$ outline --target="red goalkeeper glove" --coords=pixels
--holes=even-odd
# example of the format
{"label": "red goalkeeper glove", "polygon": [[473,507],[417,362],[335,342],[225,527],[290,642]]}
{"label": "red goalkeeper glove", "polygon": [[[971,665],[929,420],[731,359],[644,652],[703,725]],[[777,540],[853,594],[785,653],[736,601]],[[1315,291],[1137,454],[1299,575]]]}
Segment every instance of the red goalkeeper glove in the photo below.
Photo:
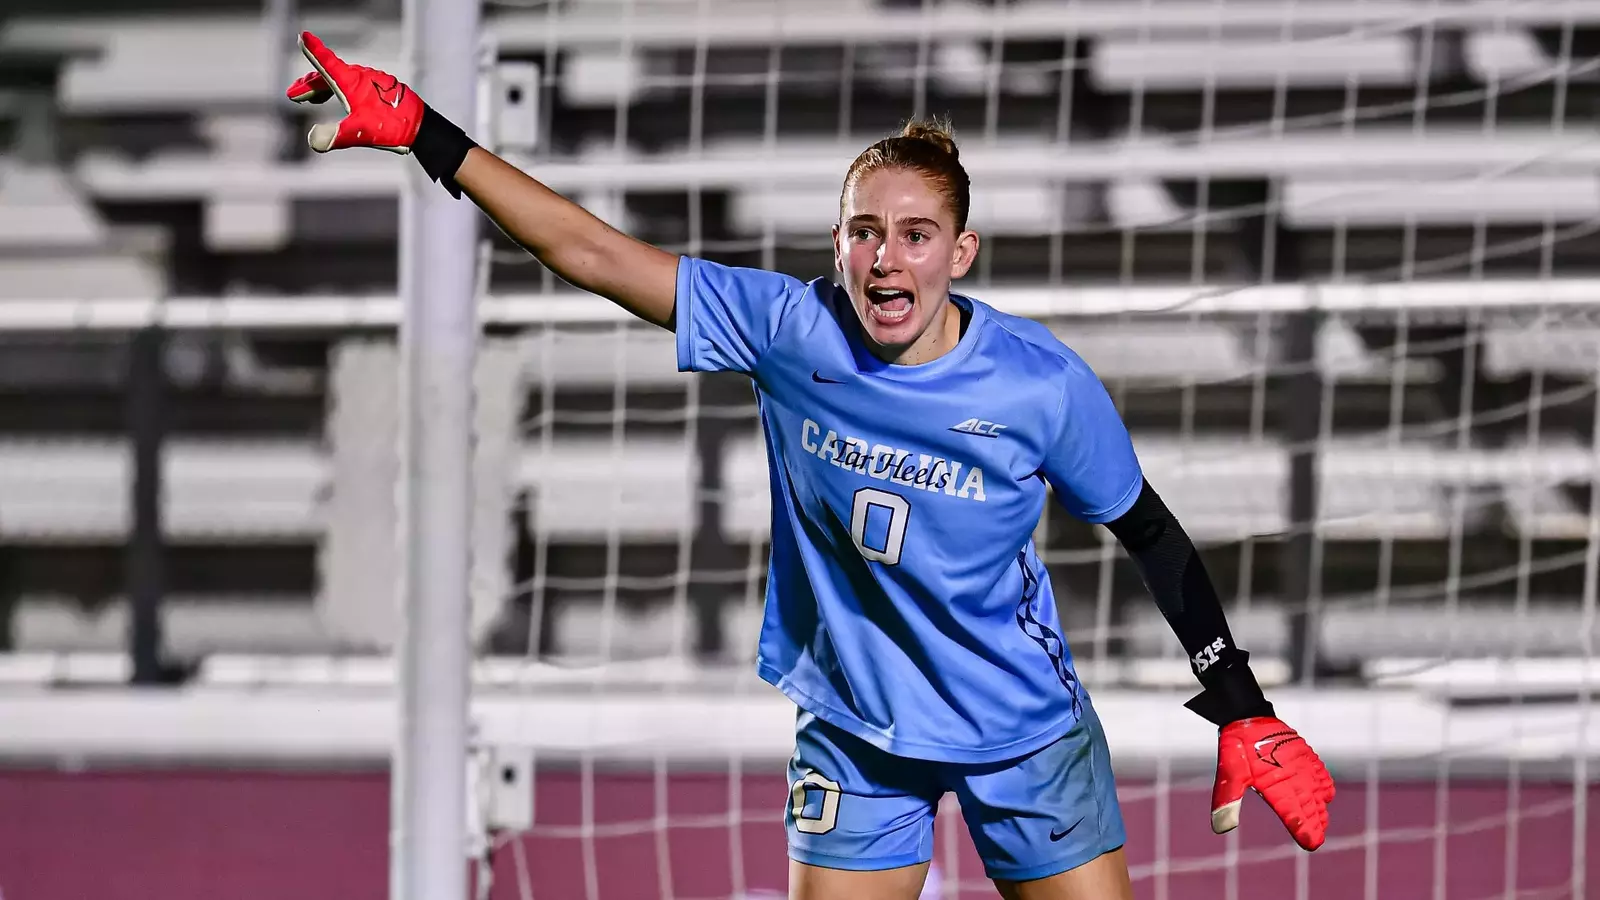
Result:
{"label": "red goalkeeper glove", "polygon": [[1213,790],[1211,819],[1213,832],[1221,835],[1238,827],[1242,799],[1247,788],[1254,788],[1283,822],[1298,844],[1309,852],[1324,844],[1328,821],[1327,805],[1336,796],[1333,779],[1316,753],[1299,734],[1274,716],[1245,718],[1225,725],[1220,730],[1217,774]]}
{"label": "red goalkeeper glove", "polygon": [[373,68],[346,63],[313,34],[304,31],[300,38],[301,51],[316,69],[293,83],[286,92],[290,101],[320,104],[336,96],[348,114],[337,123],[325,123],[314,125],[307,137],[311,148],[320,153],[353,147],[370,147],[402,154],[409,153],[422,122],[424,110],[422,99],[392,75]]}
{"label": "red goalkeeper glove", "polygon": [[347,115],[337,123],[318,123],[309,130],[308,143],[318,153],[355,147],[375,148],[401,154],[414,153],[428,175],[459,197],[460,193],[452,178],[474,143],[456,126],[427,106],[415,92],[391,74],[373,68],[346,63],[310,31],[300,35],[300,49],[316,69],[295,81],[286,91],[287,98],[298,103],[320,104],[337,96]]}

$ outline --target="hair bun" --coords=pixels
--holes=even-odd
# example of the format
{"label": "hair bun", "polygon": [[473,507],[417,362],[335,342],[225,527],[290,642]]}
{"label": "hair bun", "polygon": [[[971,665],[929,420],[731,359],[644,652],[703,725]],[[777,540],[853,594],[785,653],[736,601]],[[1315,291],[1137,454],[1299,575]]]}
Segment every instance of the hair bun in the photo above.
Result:
{"label": "hair bun", "polygon": [[949,124],[941,121],[916,120],[906,124],[901,133],[902,138],[925,141],[934,145],[955,159],[960,155]]}
{"label": "hair bun", "polygon": [[843,220],[850,191],[867,174],[882,169],[908,171],[920,174],[928,187],[940,195],[952,216],[957,232],[965,231],[970,207],[970,180],[960,161],[950,125],[944,120],[919,119],[906,123],[896,135],[880,139],[859,154],[847,170],[840,196],[840,213]]}

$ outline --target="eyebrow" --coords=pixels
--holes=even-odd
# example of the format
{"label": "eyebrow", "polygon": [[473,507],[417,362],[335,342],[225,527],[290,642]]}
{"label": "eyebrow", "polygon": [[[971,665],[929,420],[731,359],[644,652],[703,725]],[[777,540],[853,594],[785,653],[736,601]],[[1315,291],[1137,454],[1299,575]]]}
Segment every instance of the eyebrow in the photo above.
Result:
{"label": "eyebrow", "polygon": [[[919,216],[906,216],[898,219],[896,223],[903,227],[930,227],[936,229],[940,228],[938,221],[931,218]],[[865,224],[878,224],[881,220],[876,216],[868,214],[864,214],[851,217],[846,223],[850,225]]]}

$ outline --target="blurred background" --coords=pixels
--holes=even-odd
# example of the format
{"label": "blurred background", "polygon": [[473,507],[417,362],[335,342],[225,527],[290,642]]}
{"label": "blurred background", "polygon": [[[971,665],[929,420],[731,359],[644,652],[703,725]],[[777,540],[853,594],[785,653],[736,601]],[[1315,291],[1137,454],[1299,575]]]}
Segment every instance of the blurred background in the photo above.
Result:
{"label": "blurred background", "polygon": [[[1600,4],[1503,0],[809,0],[496,0],[484,5],[477,138],[613,224],[670,250],[812,278],[829,274],[839,180],[855,153],[917,114],[949,115],[971,176],[983,255],[961,290],[1046,323],[1095,367],[1122,409],[1149,475],[1198,543],[1268,693],[1341,779],[1329,845],[1308,858],[1255,800],[1232,836],[1208,832],[1212,729],[1180,707],[1194,687],[1180,649],[1114,541],[1052,509],[1037,527],[1079,668],[1106,725],[1117,764],[1137,893],[1142,898],[1600,898],[1593,680],[1600,564],[1596,424],[1600,393]],[[7,0],[0,9],[0,893],[6,900],[381,897],[386,890],[400,583],[399,199],[410,162],[368,150],[308,160],[305,130],[336,111],[292,108],[281,88],[306,70],[293,36],[311,28],[347,59],[405,75],[398,0]],[[474,889],[497,898],[781,897],[793,707],[752,675],[770,509],[753,393],[744,379],[677,374],[671,338],[566,287],[481,219],[471,531],[472,759],[500,777],[473,780]],[[942,809],[929,897],[993,897],[952,806]]]}

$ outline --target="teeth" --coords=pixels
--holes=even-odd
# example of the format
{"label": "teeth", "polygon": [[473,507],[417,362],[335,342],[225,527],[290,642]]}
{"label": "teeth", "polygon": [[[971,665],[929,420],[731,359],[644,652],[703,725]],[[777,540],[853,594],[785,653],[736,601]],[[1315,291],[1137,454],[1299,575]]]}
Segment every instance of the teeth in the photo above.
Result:
{"label": "teeth", "polygon": [[912,293],[905,290],[873,287],[868,289],[869,305],[872,316],[882,322],[898,322],[906,317],[914,305]]}

